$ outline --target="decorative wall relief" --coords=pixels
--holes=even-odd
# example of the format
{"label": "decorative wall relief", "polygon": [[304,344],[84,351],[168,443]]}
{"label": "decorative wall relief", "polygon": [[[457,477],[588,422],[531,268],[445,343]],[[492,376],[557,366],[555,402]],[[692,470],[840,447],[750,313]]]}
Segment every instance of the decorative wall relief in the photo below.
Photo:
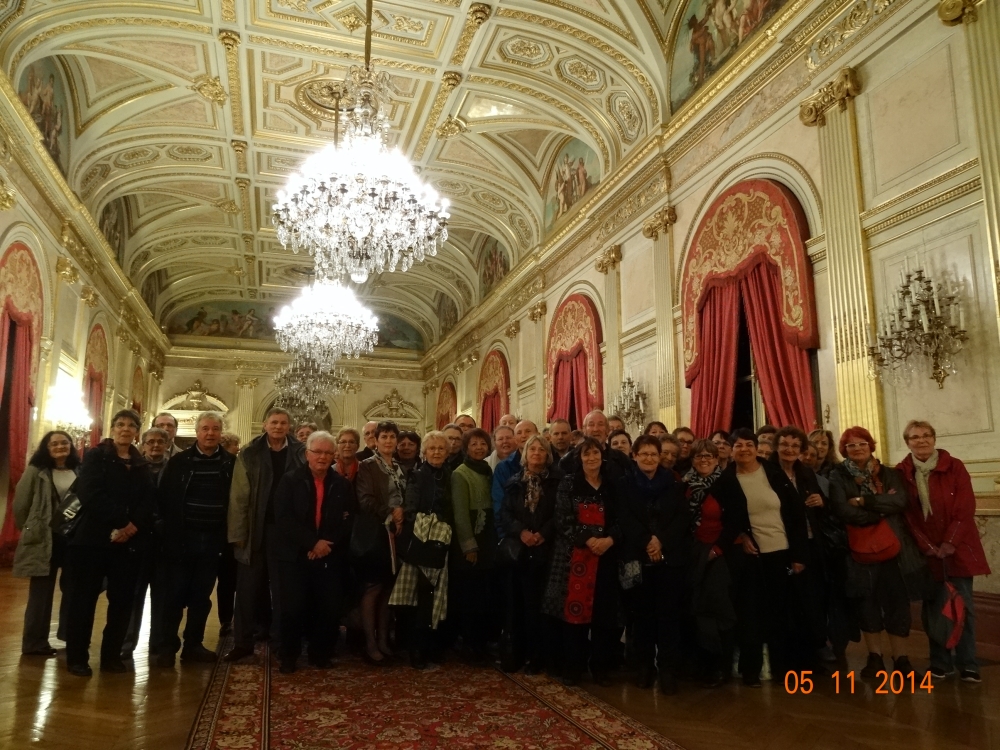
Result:
{"label": "decorative wall relief", "polygon": [[125,253],[128,235],[127,222],[127,205],[126,198],[120,197],[109,202],[102,210],[98,224],[100,230],[113,250],[118,265],[124,269]]}
{"label": "decorative wall relief", "polygon": [[438,293],[437,313],[440,325],[440,331],[442,338],[457,324],[459,317],[458,307],[454,300],[448,295],[444,293]]}
{"label": "decorative wall relief", "polygon": [[481,258],[479,266],[480,272],[480,299],[485,298],[502,280],[510,270],[510,254],[506,247],[493,237],[488,237],[483,246],[481,253]]}
{"label": "decorative wall relief", "polygon": [[746,41],[769,21],[788,0],[687,0],[671,54],[670,94],[673,111],[677,111],[697,90],[707,82],[714,72],[723,66]]}
{"label": "decorative wall relief", "polygon": [[569,140],[558,152],[548,171],[546,187],[544,226],[546,233],[550,232],[557,222],[564,216],[572,211],[573,206],[600,183],[602,176],[599,156],[584,142],[574,138]]}
{"label": "decorative wall relief", "polygon": [[64,176],[67,174],[70,157],[70,118],[64,79],[55,57],[49,57],[31,64],[23,71],[18,88],[19,97],[42,134],[44,146]]}

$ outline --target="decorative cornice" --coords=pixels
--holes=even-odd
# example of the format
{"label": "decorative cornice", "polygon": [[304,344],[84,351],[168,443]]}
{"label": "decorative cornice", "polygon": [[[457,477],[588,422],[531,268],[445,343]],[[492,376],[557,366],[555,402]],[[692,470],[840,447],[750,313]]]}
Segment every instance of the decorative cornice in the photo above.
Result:
{"label": "decorative cornice", "polygon": [[450,59],[450,65],[462,65],[477,31],[489,18],[492,13],[492,6],[477,2],[471,5],[460,36]]}
{"label": "decorative cornice", "polygon": [[60,255],[56,262],[56,270],[59,277],[65,282],[70,285],[76,284],[80,278],[78,270],[70,259]]}
{"label": "decorative cornice", "polygon": [[957,25],[961,23],[971,23],[978,20],[978,15],[976,7],[978,0],[940,0],[937,11],[940,20],[945,24],[950,26]]}
{"label": "decorative cornice", "polygon": [[253,389],[257,387],[259,383],[259,379],[254,377],[244,376],[237,377],[235,384],[238,388]]}
{"label": "decorative cornice", "polygon": [[529,309],[528,314],[529,319],[533,322],[537,322],[543,319],[547,312],[547,304],[543,299]]}
{"label": "decorative cornice", "polygon": [[515,320],[506,327],[505,331],[505,335],[508,339],[512,340],[516,338],[520,331],[520,320]]}
{"label": "decorative cornice", "polygon": [[96,260],[90,250],[78,240],[68,220],[63,222],[61,232],[60,243],[65,250],[77,261],[87,274],[93,275],[97,269],[98,265]]}
{"label": "decorative cornice", "polygon": [[660,232],[666,234],[670,227],[676,223],[677,219],[676,209],[673,205],[669,205],[657,210],[649,219],[644,222],[642,232],[644,237],[651,239],[655,241],[659,238]]}
{"label": "decorative cornice", "polygon": [[96,308],[99,303],[99,296],[96,290],[90,286],[84,286],[81,290],[81,299],[89,308]]}
{"label": "decorative cornice", "polygon": [[977,176],[972,179],[922,202],[916,204],[882,221],[864,228],[865,234],[869,236],[876,234],[920,214],[931,210],[972,192],[979,190],[982,186],[981,178]]}
{"label": "decorative cornice", "polygon": [[609,247],[598,255],[595,265],[596,270],[601,273],[606,275],[618,265],[622,259],[621,244],[614,244]]}
{"label": "decorative cornice", "polygon": [[451,93],[461,82],[463,77],[460,71],[446,71],[441,78],[441,83],[429,112],[421,135],[414,153],[414,159],[418,160],[422,157],[437,126],[437,122]]}
{"label": "decorative cornice", "polygon": [[801,102],[799,116],[802,123],[807,126],[825,126],[825,112],[836,105],[843,111],[846,107],[848,100],[861,93],[861,83],[855,69],[850,67],[844,67],[834,80],[822,86],[817,92]]}
{"label": "decorative cornice", "polygon": [[863,222],[883,212],[892,207],[908,200],[969,170],[979,166],[979,160],[977,156],[954,168],[938,175],[925,182],[899,194],[888,200],[861,213],[860,218]]}

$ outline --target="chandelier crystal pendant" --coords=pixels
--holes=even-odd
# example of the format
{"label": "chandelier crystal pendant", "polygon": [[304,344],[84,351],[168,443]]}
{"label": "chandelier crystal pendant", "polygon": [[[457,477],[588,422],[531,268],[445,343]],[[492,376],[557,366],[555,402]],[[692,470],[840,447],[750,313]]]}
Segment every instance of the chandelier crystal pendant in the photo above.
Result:
{"label": "chandelier crystal pendant", "polygon": [[273,380],[280,397],[288,401],[306,405],[321,405],[329,397],[342,391],[349,382],[346,372],[341,368],[337,367],[325,372],[318,362],[304,356],[296,356],[292,362],[282,367]]}
{"label": "chandelier crystal pendant", "polygon": [[372,352],[377,341],[378,320],[357,298],[353,291],[339,282],[317,281],[303,289],[300,295],[289,305],[284,306],[274,319],[277,342],[283,351],[294,353],[313,362],[323,373],[330,373],[340,359],[357,357]]}
{"label": "chandelier crystal pendant", "polygon": [[[374,71],[370,60],[372,0],[367,1],[365,67],[351,66],[342,87],[324,86],[324,94],[333,104],[335,119],[334,143],[307,159],[299,172],[292,174],[272,208],[272,221],[281,244],[296,253],[303,248],[315,257],[317,279],[342,280],[349,276],[355,283],[363,283],[372,273],[406,271],[415,263],[434,255],[447,238],[448,202],[422,180],[400,150],[387,148],[389,86],[389,74]],[[345,133],[340,137],[340,108],[346,109]]]}

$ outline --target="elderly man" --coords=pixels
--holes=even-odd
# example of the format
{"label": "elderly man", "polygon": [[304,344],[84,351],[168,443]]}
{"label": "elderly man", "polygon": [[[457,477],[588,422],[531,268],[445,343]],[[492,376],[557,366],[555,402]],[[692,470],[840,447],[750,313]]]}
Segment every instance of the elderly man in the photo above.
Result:
{"label": "elderly man", "polygon": [[515,426],[514,435],[516,449],[505,459],[497,464],[494,470],[491,496],[495,520],[499,535],[504,536],[500,523],[500,512],[506,489],[506,484],[510,479],[521,471],[521,450],[532,435],[538,434],[537,426],[531,420],[523,420]]}
{"label": "elderly man", "polygon": [[614,415],[608,417],[609,436],[613,432],[620,430],[628,432],[627,431],[625,424],[621,417]]}
{"label": "elderly man", "polygon": [[203,646],[206,622],[212,607],[211,596],[217,579],[220,554],[226,538],[226,521],[235,457],[220,446],[223,430],[223,416],[217,412],[202,412],[195,422],[196,443],[173,457],[164,471],[158,493],[158,503],[162,527],[162,546],[159,573],[164,596],[163,621],[164,647],[155,659],[158,667],[173,667],[176,654],[181,645],[177,633],[186,607],[187,615],[181,660],[212,663],[217,659],[216,654]]}
{"label": "elderly man", "polygon": [[[122,659],[131,659],[135,648],[138,643],[147,592],[152,585],[151,606],[151,624],[149,638],[149,654],[155,654],[161,649],[162,598],[156,576],[156,550],[147,549],[142,552],[142,558],[139,563],[139,572],[130,621],[121,652]],[[148,468],[153,477],[154,486],[158,486],[163,470],[167,464],[167,451],[170,444],[170,437],[165,430],[154,427],[146,431],[140,439],[140,450],[147,462]]]}
{"label": "elderly man", "polygon": [[[619,451],[610,449],[607,443],[609,433],[609,421],[601,410],[593,410],[585,416],[583,424],[583,432],[585,436],[595,438],[603,447],[604,462],[610,478],[614,481],[634,470],[634,463],[629,457]],[[574,448],[563,457],[560,462],[560,467],[565,474],[576,474],[581,468],[578,448]]]}
{"label": "elderly man", "polygon": [[[942,680],[958,669],[962,682],[981,683],[979,665],[976,657],[975,616],[972,592],[972,577],[991,573],[975,521],[976,501],[969,473],[962,462],[944,450],[936,448],[936,431],[929,422],[912,420],[906,426],[902,434],[911,453],[896,467],[902,473],[909,500],[905,515],[911,533],[925,556],[936,582],[933,596],[923,602],[923,630],[929,634],[932,679]],[[942,588],[945,574],[964,599],[967,619],[954,653],[934,638],[931,619],[941,614],[934,612]]]}
{"label": "elderly man", "polygon": [[550,441],[553,451],[553,458],[557,462],[571,450],[571,436],[572,428],[570,422],[564,419],[557,419],[550,424]]}
{"label": "elderly man", "polygon": [[502,426],[509,427],[513,430],[516,426],[517,422],[519,421],[517,417],[511,414],[506,414],[501,417],[499,421],[498,426]]}
{"label": "elderly man", "polygon": [[679,426],[673,430],[673,434],[677,441],[679,448],[678,457],[673,470],[683,477],[688,473],[692,467],[691,450],[696,437],[691,429],[683,426]]}
{"label": "elderly man", "polygon": [[177,454],[182,450],[174,444],[178,427],[177,419],[171,414],[167,412],[161,412],[154,417],[153,426],[167,432],[168,440],[167,460]]}
{"label": "elderly man", "polygon": [[463,414],[457,417],[454,422],[462,431],[463,435],[470,430],[476,428],[476,421],[471,415]]}
{"label": "elderly man", "polygon": [[275,500],[275,513],[278,535],[278,569],[283,599],[281,642],[279,652],[280,672],[287,674],[295,671],[303,636],[309,634],[309,663],[321,669],[330,668],[342,602],[343,585],[342,576],[346,566],[354,501],[352,485],[331,467],[339,451],[332,434],[318,430],[308,436],[305,454],[306,464],[286,474],[279,483]]}
{"label": "elderly man", "polygon": [[462,444],[463,432],[458,425],[453,423],[445,426],[442,430],[448,442],[448,456],[446,460],[446,465],[449,470],[453,470],[462,464],[464,457],[462,450]]}
{"label": "elderly man", "polygon": [[366,422],[362,430],[362,438],[366,447],[357,453],[357,460],[360,462],[376,454],[376,441],[375,432],[378,423],[374,421]]}
{"label": "elderly man", "polygon": [[[276,569],[277,533],[275,529],[274,500],[277,487],[283,475],[304,465],[304,446],[289,435],[291,418],[286,410],[274,406],[266,413],[264,424],[264,433],[250,442],[238,455],[233,475],[228,518],[228,541],[234,545],[234,554],[238,563],[236,603],[234,622],[234,647],[225,658],[232,663],[253,654],[254,625],[258,622],[265,631],[269,625],[274,637],[280,628],[281,605],[280,587]],[[269,599],[272,617],[268,618],[265,604]]]}
{"label": "elderly man", "polygon": [[492,469],[496,468],[497,464],[507,458],[517,447],[515,439],[514,428],[500,424],[494,431],[493,438],[495,449],[486,460]]}

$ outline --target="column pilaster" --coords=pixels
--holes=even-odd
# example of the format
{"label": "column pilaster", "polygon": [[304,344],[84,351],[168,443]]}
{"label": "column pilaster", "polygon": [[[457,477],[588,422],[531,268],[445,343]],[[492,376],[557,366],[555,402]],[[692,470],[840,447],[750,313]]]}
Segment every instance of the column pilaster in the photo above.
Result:
{"label": "column pilaster", "polygon": [[345,387],[344,412],[344,426],[360,430],[363,426],[360,402],[360,395],[362,384],[359,382],[350,381]]}
{"label": "column pilaster", "polygon": [[245,376],[240,376],[235,382],[237,389],[237,402],[229,417],[229,427],[240,439],[241,445],[248,443],[254,436],[252,417],[255,395],[255,390],[259,383],[258,378]]}
{"label": "column pilaster", "polygon": [[605,342],[606,359],[603,378],[605,390],[604,398],[605,408],[609,407],[617,394],[622,378],[622,371],[620,292],[620,263],[622,258],[621,245],[616,243],[600,253],[595,263],[596,269],[604,275],[605,328],[602,334]]}
{"label": "column pilaster", "polygon": [[653,241],[654,304],[656,341],[657,405],[656,419],[670,426],[678,426],[680,418],[677,395],[677,365],[675,355],[673,309],[675,302],[673,244],[673,226],[676,222],[676,212],[673,206],[664,206],[643,223],[643,235]]}

